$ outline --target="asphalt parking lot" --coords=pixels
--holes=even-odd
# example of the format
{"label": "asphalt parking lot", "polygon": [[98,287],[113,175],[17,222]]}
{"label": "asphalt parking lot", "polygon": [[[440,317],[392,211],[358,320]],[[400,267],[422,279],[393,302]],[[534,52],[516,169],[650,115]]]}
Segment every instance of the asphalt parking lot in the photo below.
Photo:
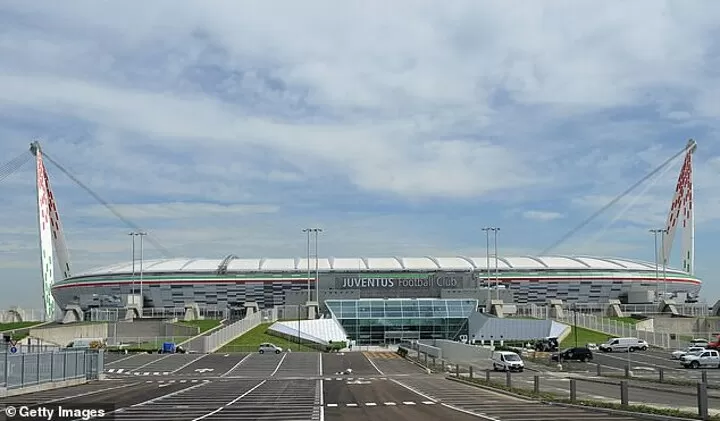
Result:
{"label": "asphalt parking lot", "polygon": [[[535,421],[585,418],[602,421],[620,421],[633,419],[582,410],[550,406],[517,399],[452,382],[441,375],[430,375],[412,363],[387,352],[358,352],[327,354],[295,352],[279,354],[249,354],[171,355],[145,354],[115,358],[108,363],[109,379],[80,386],[8,398],[0,403],[34,405],[61,401],[67,404],[115,403],[117,410],[114,417],[119,420],[157,420],[170,419],[174,421],[225,420],[358,420],[362,419],[427,421],[441,419],[476,420],[480,414],[504,421],[526,420],[529,416]],[[578,381],[578,397],[615,393],[612,385],[585,385]],[[542,381],[559,390],[567,390],[568,379]],[[532,382],[532,375],[515,376],[513,382]],[[157,376],[144,374],[156,372],[169,374]],[[712,401],[711,405],[720,405],[719,401]],[[639,401],[645,395],[636,395]]]}

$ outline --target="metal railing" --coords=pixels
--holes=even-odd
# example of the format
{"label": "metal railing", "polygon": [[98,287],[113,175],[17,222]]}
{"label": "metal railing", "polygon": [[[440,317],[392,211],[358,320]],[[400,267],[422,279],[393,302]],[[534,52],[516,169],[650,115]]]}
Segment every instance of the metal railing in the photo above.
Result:
{"label": "metal railing", "polygon": [[[244,318],[215,331],[208,335],[202,337],[202,340],[197,345],[199,349],[192,349],[193,351],[204,352],[213,352],[222,347],[243,334],[263,323],[275,322],[277,319],[277,310],[273,308],[254,313]],[[197,346],[193,343],[193,347]]]}
{"label": "metal railing", "polygon": [[9,389],[15,389],[47,383],[78,379],[98,379],[103,370],[104,358],[104,352],[92,351],[60,351],[56,352],[22,353],[6,353],[0,354],[0,386]]}
{"label": "metal railing", "polygon": [[[710,307],[705,303],[682,303],[674,305],[679,315],[697,317],[709,316],[711,311]],[[516,315],[543,319],[549,318],[550,309],[547,305],[537,304],[516,304],[517,311]],[[622,312],[629,315],[638,313],[650,315],[660,314],[659,304],[621,304],[619,305]],[[578,303],[570,305],[580,313],[589,314],[593,314],[602,316],[607,311],[608,305],[601,303]],[[571,306],[564,306],[567,309]]]}
{"label": "metal railing", "polygon": [[107,342],[107,347],[120,347],[143,350],[156,350],[162,347],[162,343],[169,342],[179,344],[193,337],[191,336],[149,336],[147,337],[108,337]]}
{"label": "metal railing", "polygon": [[575,325],[582,328],[604,333],[610,336],[621,337],[632,337],[644,340],[651,346],[667,349],[673,346],[669,333],[643,330],[639,329],[634,325],[585,313],[569,311],[566,311],[560,316],[553,317],[552,319],[572,326]]}

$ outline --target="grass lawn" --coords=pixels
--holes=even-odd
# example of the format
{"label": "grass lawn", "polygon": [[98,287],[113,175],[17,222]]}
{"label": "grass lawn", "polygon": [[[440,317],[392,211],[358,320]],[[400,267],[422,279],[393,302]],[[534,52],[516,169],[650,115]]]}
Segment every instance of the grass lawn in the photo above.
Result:
{"label": "grass lawn", "polygon": [[578,327],[578,328],[571,327],[571,333],[561,342],[560,347],[561,348],[575,347],[575,329],[577,329],[577,340],[578,346],[583,346],[588,343],[600,344],[605,342],[613,336],[591,330]]}
{"label": "grass lawn", "polygon": [[291,349],[292,351],[307,352],[317,352],[317,350],[295,342],[267,333],[267,330],[272,323],[263,323],[221,348],[217,353],[230,352],[256,352],[260,344],[268,342],[272,343],[285,349]]}
{"label": "grass lawn", "polygon": [[10,331],[14,330],[28,328],[42,323],[44,322],[33,321],[35,322],[24,322],[4,323],[0,323],[0,332]]}
{"label": "grass lawn", "polygon": [[220,325],[220,320],[214,319],[206,319],[204,320],[180,321],[176,324],[187,326],[197,327],[201,329],[199,333],[203,333]]}
{"label": "grass lawn", "polygon": [[608,317],[609,320],[611,320],[622,323],[632,325],[634,325],[641,321],[641,320],[630,317]]}

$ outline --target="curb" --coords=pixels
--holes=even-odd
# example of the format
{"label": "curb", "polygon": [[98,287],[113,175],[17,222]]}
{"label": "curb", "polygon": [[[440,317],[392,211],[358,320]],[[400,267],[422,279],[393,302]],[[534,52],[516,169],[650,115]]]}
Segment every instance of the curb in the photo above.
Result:
{"label": "curb", "polygon": [[[618,382],[626,379],[620,379],[616,382],[609,380],[593,378],[577,377],[572,376],[572,379],[586,382],[609,385],[618,386],[621,384]],[[663,388],[659,386],[638,384],[634,383],[629,385],[629,387],[662,392],[667,392],[667,388]],[[695,397],[697,393],[689,391],[685,391],[674,389],[678,387],[685,387],[692,388],[692,386],[682,386],[671,384],[666,384],[673,387],[673,393]],[[718,389],[712,389],[708,388],[708,398],[720,398],[720,394],[711,394],[710,392]],[[627,379],[631,381],[633,379]],[[640,384],[642,381],[638,381]]]}
{"label": "curb", "polygon": [[686,418],[640,412],[628,411],[609,408],[605,408],[586,405],[570,404],[532,398],[501,389],[494,388],[491,386],[483,385],[449,376],[446,376],[446,379],[471,386],[527,401],[546,405],[587,410],[589,411],[640,418],[657,421],[697,421],[697,419],[691,418]]}

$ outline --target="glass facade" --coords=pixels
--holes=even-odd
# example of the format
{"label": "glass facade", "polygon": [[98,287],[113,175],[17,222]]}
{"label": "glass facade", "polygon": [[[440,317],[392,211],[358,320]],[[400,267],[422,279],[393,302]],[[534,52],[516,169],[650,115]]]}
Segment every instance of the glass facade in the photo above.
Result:
{"label": "glass facade", "polygon": [[404,340],[423,339],[445,339],[456,340],[462,335],[468,335],[468,318],[477,309],[478,301],[471,299],[416,299],[389,298],[385,299],[326,300],[325,303],[332,314],[342,325],[350,338],[361,344],[397,343]]}

